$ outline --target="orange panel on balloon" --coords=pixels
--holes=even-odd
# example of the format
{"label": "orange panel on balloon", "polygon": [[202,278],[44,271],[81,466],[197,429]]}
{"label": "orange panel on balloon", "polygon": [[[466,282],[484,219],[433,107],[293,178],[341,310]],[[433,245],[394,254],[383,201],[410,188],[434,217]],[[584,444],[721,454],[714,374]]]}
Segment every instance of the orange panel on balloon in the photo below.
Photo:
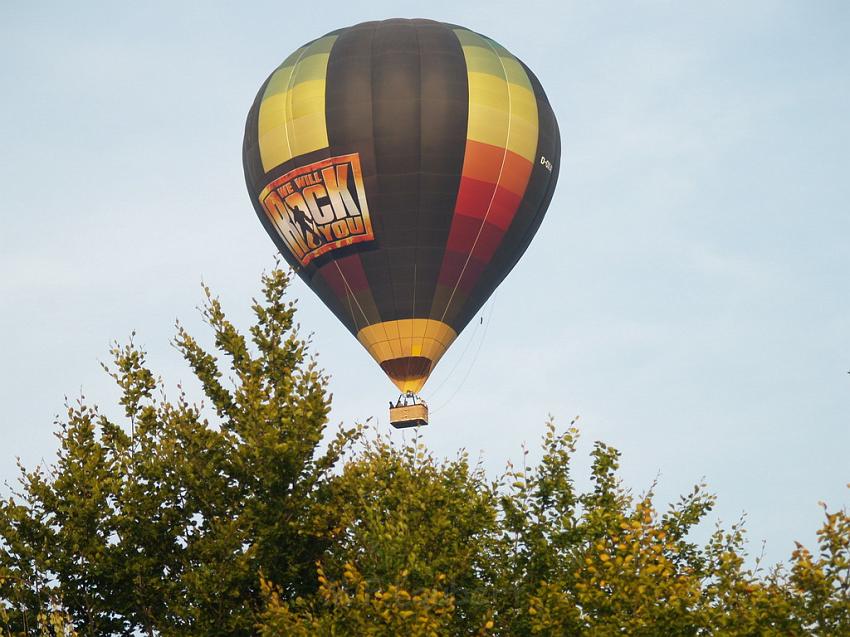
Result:
{"label": "orange panel on balloon", "polygon": [[484,182],[495,183],[521,196],[525,191],[531,171],[532,165],[528,160],[518,154],[504,148],[472,140],[467,140],[463,171],[463,176]]}

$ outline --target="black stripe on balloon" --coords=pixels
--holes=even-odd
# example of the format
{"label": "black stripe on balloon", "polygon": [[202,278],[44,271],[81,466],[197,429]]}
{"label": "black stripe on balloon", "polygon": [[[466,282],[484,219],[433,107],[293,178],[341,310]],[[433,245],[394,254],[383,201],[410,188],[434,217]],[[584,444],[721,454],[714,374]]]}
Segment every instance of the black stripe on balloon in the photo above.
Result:
{"label": "black stripe on balloon", "polygon": [[243,141],[243,167],[246,183],[253,200],[257,199],[255,195],[258,191],[257,185],[262,182],[264,175],[259,147],[259,133],[258,129],[259,109],[262,97],[271,78],[271,74],[262,84],[248,113]]}
{"label": "black stripe on balloon", "polygon": [[[560,162],[560,138],[557,120],[540,83],[531,71],[523,65],[531,82],[537,102],[538,114],[538,142],[528,186],[518,209],[503,239],[463,307],[452,323],[452,327],[459,332],[468,324],[498,286],[515,266],[528,247],[539,228],[551,200],[558,177]],[[546,164],[541,162],[542,158],[552,162],[552,172],[548,169]]]}
{"label": "black stripe on balloon", "polygon": [[439,23],[425,20],[395,20],[357,25],[339,35],[328,64],[326,103],[329,141],[334,155],[359,151],[367,196],[377,243],[351,247],[358,251],[382,321],[428,315],[449,230],[462,169],[468,109],[466,68],[462,50],[453,32]]}
{"label": "black stripe on balloon", "polygon": [[420,56],[420,119],[419,200],[416,230],[416,295],[414,311],[415,317],[427,317],[430,312],[450,230],[461,179],[465,153],[468,118],[468,78],[465,57],[460,43],[453,30],[442,24],[424,20],[416,20]]}
{"label": "black stripe on balloon", "polygon": [[377,179],[377,193],[372,199],[380,220],[380,252],[363,258],[368,277],[376,269],[384,269],[389,276],[371,289],[383,320],[412,317],[415,292],[415,263],[417,220],[419,201],[420,109],[420,58],[416,27],[408,20],[391,20],[380,24],[373,35],[371,73],[372,127]]}

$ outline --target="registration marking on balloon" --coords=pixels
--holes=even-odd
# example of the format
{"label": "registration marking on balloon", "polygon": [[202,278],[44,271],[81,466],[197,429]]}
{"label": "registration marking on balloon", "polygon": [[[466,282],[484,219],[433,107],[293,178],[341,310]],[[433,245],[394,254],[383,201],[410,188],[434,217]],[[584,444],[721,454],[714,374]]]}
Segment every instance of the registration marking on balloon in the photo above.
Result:
{"label": "registration marking on balloon", "polygon": [[304,266],[317,257],[335,249],[374,239],[362,177],[359,154],[355,153],[325,159],[291,170],[268,184],[259,195],[259,200],[269,220],[296,260]]}

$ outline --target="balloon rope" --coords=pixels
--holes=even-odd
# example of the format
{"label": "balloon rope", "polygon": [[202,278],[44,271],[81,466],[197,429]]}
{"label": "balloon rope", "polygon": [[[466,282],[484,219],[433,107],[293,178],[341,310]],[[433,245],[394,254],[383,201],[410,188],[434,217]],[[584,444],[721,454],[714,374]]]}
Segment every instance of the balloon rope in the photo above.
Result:
{"label": "balloon rope", "polygon": [[475,354],[471,363],[460,383],[456,386],[455,390],[446,401],[436,408],[429,411],[433,414],[444,408],[451,403],[454,398],[463,387],[476,363],[484,342],[485,342],[487,333],[495,306],[495,295],[491,304],[482,336]]}
{"label": "balloon rope", "polygon": [[[416,260],[416,256],[414,256],[413,298],[412,313],[413,322],[411,329],[413,338],[415,338],[415,329],[414,329],[416,317],[415,315],[416,309],[415,301],[416,299],[417,267]],[[412,364],[412,357],[408,357],[408,361],[406,367],[406,377],[409,377],[411,364]],[[424,337],[421,344],[424,346]],[[427,323],[426,325],[426,332],[427,330]]]}
{"label": "balloon rope", "polygon": [[465,358],[471,346],[480,330],[480,326],[478,323],[471,333],[462,351],[452,367],[443,378],[439,384],[431,391],[429,393],[429,400],[433,400],[435,397],[450,378],[452,378],[459,365]]}
{"label": "balloon rope", "polygon": [[352,295],[346,292],[346,300],[348,304],[350,313],[352,318],[352,325],[357,329],[357,320],[353,308],[351,301]]}
{"label": "balloon rope", "polygon": [[[495,187],[486,212],[460,274],[454,286],[442,316],[440,320],[443,321],[448,311],[454,296],[476,247],[491,210],[502,178],[508,152],[508,147],[511,133],[512,111],[512,103],[510,87],[508,85],[508,123],[505,143],[505,147]],[[502,68],[506,85],[510,84],[504,64],[501,57],[487,38],[483,38],[496,56],[499,61]]]}
{"label": "balloon rope", "polygon": [[[352,298],[363,316],[364,320],[364,327],[370,325],[369,320],[364,311],[357,298],[354,294],[352,289],[348,283],[341,269],[336,261],[333,261],[335,267],[336,267],[343,282],[348,291],[349,301],[349,306]],[[380,321],[386,340],[390,340],[383,321]],[[355,328],[357,327],[355,320]]]}
{"label": "balloon rope", "polygon": [[[288,117],[292,111],[292,89],[294,86],[294,79],[298,71],[298,65],[311,45],[306,45],[302,50],[292,68],[292,71],[287,83],[286,97],[286,101],[283,121],[288,153],[291,159],[293,153],[289,132]],[[294,137],[294,129],[293,134]]]}

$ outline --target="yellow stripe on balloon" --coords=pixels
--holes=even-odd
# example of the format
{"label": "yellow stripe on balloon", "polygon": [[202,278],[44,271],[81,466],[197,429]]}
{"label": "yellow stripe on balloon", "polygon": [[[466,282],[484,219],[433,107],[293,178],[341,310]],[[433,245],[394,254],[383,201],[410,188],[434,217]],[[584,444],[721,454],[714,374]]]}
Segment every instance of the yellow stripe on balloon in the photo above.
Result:
{"label": "yellow stripe on balloon", "polygon": [[279,67],[269,80],[259,108],[258,129],[259,147],[263,170],[267,172],[293,158],[328,146],[325,105],[326,72],[331,49],[337,36],[325,36],[298,50]]}
{"label": "yellow stripe on balloon", "polygon": [[509,129],[509,103],[510,95],[507,84],[504,80],[489,74],[470,72],[468,76],[469,96],[469,106],[467,138],[476,141],[503,148],[507,146]]}
{"label": "yellow stripe on balloon", "polygon": [[534,163],[539,131],[537,103],[531,83],[525,70],[515,57],[495,42],[466,29],[457,29],[455,32],[462,46],[467,66],[469,93],[468,139],[508,149]]}

